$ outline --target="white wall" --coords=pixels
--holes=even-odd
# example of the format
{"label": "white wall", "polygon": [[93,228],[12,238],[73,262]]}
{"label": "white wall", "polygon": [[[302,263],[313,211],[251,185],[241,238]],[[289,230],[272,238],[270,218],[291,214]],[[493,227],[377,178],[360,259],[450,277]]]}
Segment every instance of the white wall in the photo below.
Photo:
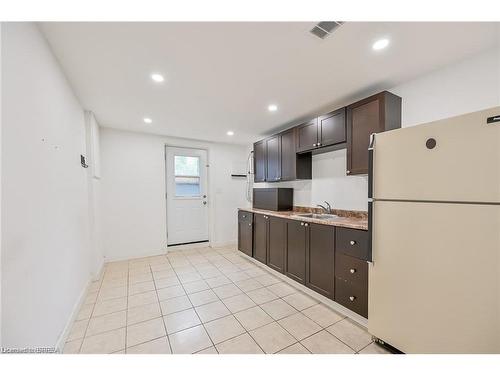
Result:
{"label": "white wall", "polygon": [[108,260],[137,257],[164,252],[166,248],[166,224],[165,171],[164,149],[165,145],[208,149],[209,171],[209,191],[208,198],[209,204],[210,238],[212,245],[222,245],[235,242],[237,238],[236,208],[246,205],[245,194],[245,180],[230,178],[233,162],[245,162],[247,155],[247,147],[193,141],[110,129],[101,127],[101,197],[102,243],[104,254]]}
{"label": "white wall", "polygon": [[[402,97],[402,126],[407,127],[500,105],[500,48],[496,48],[435,71],[387,90]],[[335,208],[355,210],[367,210],[367,176],[346,176],[346,149],[313,156],[313,181],[296,181],[287,183],[269,184],[255,184],[256,187],[275,186],[294,187],[294,205],[313,206],[326,200],[333,204]]]}
{"label": "white wall", "polygon": [[84,113],[46,43],[35,25],[30,23],[3,23],[2,38],[2,220],[2,346],[10,347],[54,346],[65,328],[93,272],[89,229],[88,171],[80,166],[80,154],[86,154]]}

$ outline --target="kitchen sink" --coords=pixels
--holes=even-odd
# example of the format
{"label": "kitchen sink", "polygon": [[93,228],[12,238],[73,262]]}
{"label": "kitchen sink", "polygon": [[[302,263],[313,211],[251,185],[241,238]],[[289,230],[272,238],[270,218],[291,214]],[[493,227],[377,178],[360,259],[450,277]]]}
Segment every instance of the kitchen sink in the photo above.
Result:
{"label": "kitchen sink", "polygon": [[309,213],[306,213],[302,214],[298,214],[294,215],[294,216],[302,218],[309,218],[325,220],[330,220],[339,218],[339,216],[338,215],[330,214],[323,214]]}

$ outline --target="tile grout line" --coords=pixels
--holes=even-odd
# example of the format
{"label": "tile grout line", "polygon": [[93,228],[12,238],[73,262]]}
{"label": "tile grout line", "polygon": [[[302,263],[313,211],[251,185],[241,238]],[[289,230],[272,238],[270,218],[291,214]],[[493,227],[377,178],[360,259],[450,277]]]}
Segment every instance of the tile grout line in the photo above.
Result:
{"label": "tile grout line", "polygon": [[130,262],[127,262],[127,282],[126,289],[127,293],[126,297],[125,324],[125,336],[124,349],[125,354],[127,353],[127,349],[128,329],[128,318],[129,300],[129,296],[130,276]]}
{"label": "tile grout line", "polygon": [[[234,313],[228,309],[230,313],[225,316],[233,316],[242,327],[244,332],[240,334],[224,340],[217,344],[218,345],[243,335],[248,334],[259,348],[262,350],[262,348],[255,340],[248,330],[240,323],[235,314],[244,311],[257,307],[262,308],[261,305],[270,302],[275,301],[279,299],[288,304],[289,303],[283,299],[295,293],[302,293],[302,291],[294,288],[294,286],[286,282],[275,277],[270,273],[263,269],[264,274],[262,275],[253,276],[247,273],[248,269],[241,268],[240,264],[249,263],[245,258],[245,262],[239,262],[233,257],[229,258],[223,254],[227,254],[226,252],[222,254],[215,250],[218,256],[220,256],[230,263],[231,267],[223,262],[218,262],[219,266],[204,255],[197,251],[198,254],[205,258],[207,262],[192,263],[185,255],[181,256],[186,258],[187,265],[185,266],[174,267],[171,262],[168,256],[166,256],[166,260],[178,279],[180,274],[178,274],[175,268],[188,267],[192,267],[201,278],[200,280],[191,281],[191,282],[202,281],[207,284],[207,280],[222,276],[229,280],[229,283],[213,287],[208,284],[209,288],[199,291],[200,292],[207,290],[212,291],[216,296],[218,300],[210,302],[197,306],[192,306],[192,307],[201,323],[214,347],[215,351],[218,352],[218,349],[210,336],[206,330],[205,324],[209,323],[220,318],[213,319],[206,322],[202,322],[196,308],[213,302],[220,301],[227,308],[226,302],[214,292],[214,288],[226,285],[232,285],[242,293],[234,296],[227,297],[226,299],[242,295],[250,298],[255,305]],[[295,290],[293,292],[282,296],[276,296],[276,298],[265,302],[260,305],[258,304],[247,294],[255,290],[266,289],[271,292],[268,288],[281,282]],[[334,337],[343,344],[352,350],[356,353],[358,353],[374,342],[372,341],[357,351],[346,343],[330,332],[327,329],[348,318],[342,315],[344,317],[336,322],[331,324],[317,332],[305,337],[299,341],[284,327],[279,322],[279,321],[271,317],[274,321],[272,322],[256,328],[257,329],[264,327],[275,322],[286,332],[297,341],[279,350],[280,351],[285,350],[285,349],[298,343],[303,346],[302,341],[322,331],[326,331],[330,335]],[[221,275],[206,278],[200,274],[198,268],[195,266],[207,263],[207,266],[214,267]],[[247,291],[247,292],[242,289],[235,283],[245,281],[248,280],[254,280],[261,285],[261,287]],[[270,276],[275,278],[277,282],[267,285],[262,285],[257,278],[263,276]],[[130,267],[127,271],[127,297],[126,327],[128,327],[128,302],[130,287]],[[227,275],[238,273],[241,272],[248,276],[248,278],[237,280],[229,279]],[[157,286],[156,285],[156,280],[153,276],[152,279],[156,294],[158,303],[160,303]],[[186,291],[184,284],[190,283],[190,280],[184,283],[179,280],[181,286],[187,298],[189,299],[189,295]],[[296,307],[290,306],[297,311],[282,318],[283,319],[294,314],[300,313],[311,306],[301,310],[294,308]],[[90,321],[90,317],[89,319],[84,336],[80,345],[80,348],[83,344],[83,342],[87,336],[87,332]],[[100,281],[99,288],[97,292],[99,297],[101,290],[104,280],[104,275]],[[328,306],[312,297],[310,298],[317,303],[324,306],[331,310]],[[164,315],[160,308],[161,313],[161,317],[163,320],[166,334],[168,337],[168,333],[166,330],[165,322],[163,318],[169,314]],[[92,319],[94,316],[94,310],[97,303],[97,299],[93,306],[91,314]],[[150,274],[154,274],[152,266],[150,262],[148,266]],[[157,338],[138,344],[139,345],[158,339]],[[224,271],[225,268],[229,268],[231,271]],[[111,298],[109,300],[121,298],[123,297],[117,297],[115,298]],[[102,316],[114,313],[116,312],[111,312],[111,313],[100,315]],[[190,329],[194,327],[189,327],[183,330]],[[244,259],[240,254],[237,255],[241,258]],[[199,350],[202,351],[208,349],[208,348]],[[252,264],[252,268],[257,266]],[[236,271],[232,268],[236,266]],[[181,330],[174,333],[183,332]],[[169,341],[170,349],[171,349],[170,339]],[[152,320],[150,318],[144,321]],[[128,267],[131,265],[128,262]],[[163,301],[169,301],[167,299]],[[192,272],[187,272],[187,274]],[[306,347],[305,349],[309,351]]]}
{"label": "tile grout line", "polygon": [[[193,306],[193,310],[197,316],[199,321],[212,344],[218,355],[219,354],[214,342],[213,341],[208,332],[206,328],[203,324],[201,319],[197,311],[196,310],[194,304]],[[192,301],[190,299],[188,294],[187,294],[183,284],[182,285],[182,281],[178,280],[181,282],[181,286],[184,291],[185,294],[190,301],[191,305],[192,303]],[[175,271],[175,267],[173,267],[173,269],[179,279],[179,275],[178,276],[176,269]],[[200,350],[200,351],[203,350],[208,349],[208,347]],[[217,297],[218,299],[218,296],[212,291]],[[191,264],[189,261],[188,262]],[[194,327],[189,327],[192,328]]]}
{"label": "tile grout line", "polygon": [[102,287],[102,283],[104,280],[106,269],[105,269],[103,273],[101,283],[100,281],[99,287],[97,292],[96,301],[94,302],[91,314],[87,322],[87,324],[83,335],[81,344],[80,345],[78,353],[80,353],[82,349],[84,342],[87,336],[88,327],[89,327],[91,319],[93,318],[93,313]]}
{"label": "tile grout line", "polygon": [[[160,309],[160,317],[163,323],[164,328],[165,330],[165,334],[167,339],[171,354],[173,353],[172,348],[168,334],[165,321],[164,319],[163,312],[161,308],[160,300],[159,299],[158,290],[156,287],[156,281],[150,264],[150,269],[152,274],[153,284],[155,288],[155,292],[157,297],[159,309]],[[166,257],[168,264],[172,267],[169,259]],[[152,341],[157,339],[158,338],[151,340]]]}

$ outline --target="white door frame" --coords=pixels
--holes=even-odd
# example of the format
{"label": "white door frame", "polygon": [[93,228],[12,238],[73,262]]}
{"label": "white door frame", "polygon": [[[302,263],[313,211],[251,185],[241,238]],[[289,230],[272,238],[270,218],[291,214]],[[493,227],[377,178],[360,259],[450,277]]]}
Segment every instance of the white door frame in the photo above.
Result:
{"label": "white door frame", "polygon": [[[167,147],[195,150],[202,150],[206,152],[207,158],[207,165],[206,174],[208,214],[208,241],[207,243],[210,247],[212,240],[212,222],[211,218],[212,214],[211,196],[212,198],[210,183],[210,174],[209,169],[210,152],[208,148],[202,147],[181,146],[173,144],[166,143],[164,146],[164,161],[165,193],[165,214],[166,222],[165,220],[166,247],[168,250],[168,200],[167,196],[168,192],[167,159]],[[183,245],[172,246],[172,248],[178,247],[182,247]]]}

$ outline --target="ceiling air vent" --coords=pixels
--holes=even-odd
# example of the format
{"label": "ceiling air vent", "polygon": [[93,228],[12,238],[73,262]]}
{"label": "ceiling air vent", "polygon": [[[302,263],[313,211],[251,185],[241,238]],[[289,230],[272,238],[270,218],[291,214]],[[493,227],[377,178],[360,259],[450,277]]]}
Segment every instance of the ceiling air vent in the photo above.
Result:
{"label": "ceiling air vent", "polygon": [[327,37],[335,30],[343,24],[345,22],[339,21],[322,21],[317,24],[314,27],[310,32],[317,37],[321,39],[325,39]]}

